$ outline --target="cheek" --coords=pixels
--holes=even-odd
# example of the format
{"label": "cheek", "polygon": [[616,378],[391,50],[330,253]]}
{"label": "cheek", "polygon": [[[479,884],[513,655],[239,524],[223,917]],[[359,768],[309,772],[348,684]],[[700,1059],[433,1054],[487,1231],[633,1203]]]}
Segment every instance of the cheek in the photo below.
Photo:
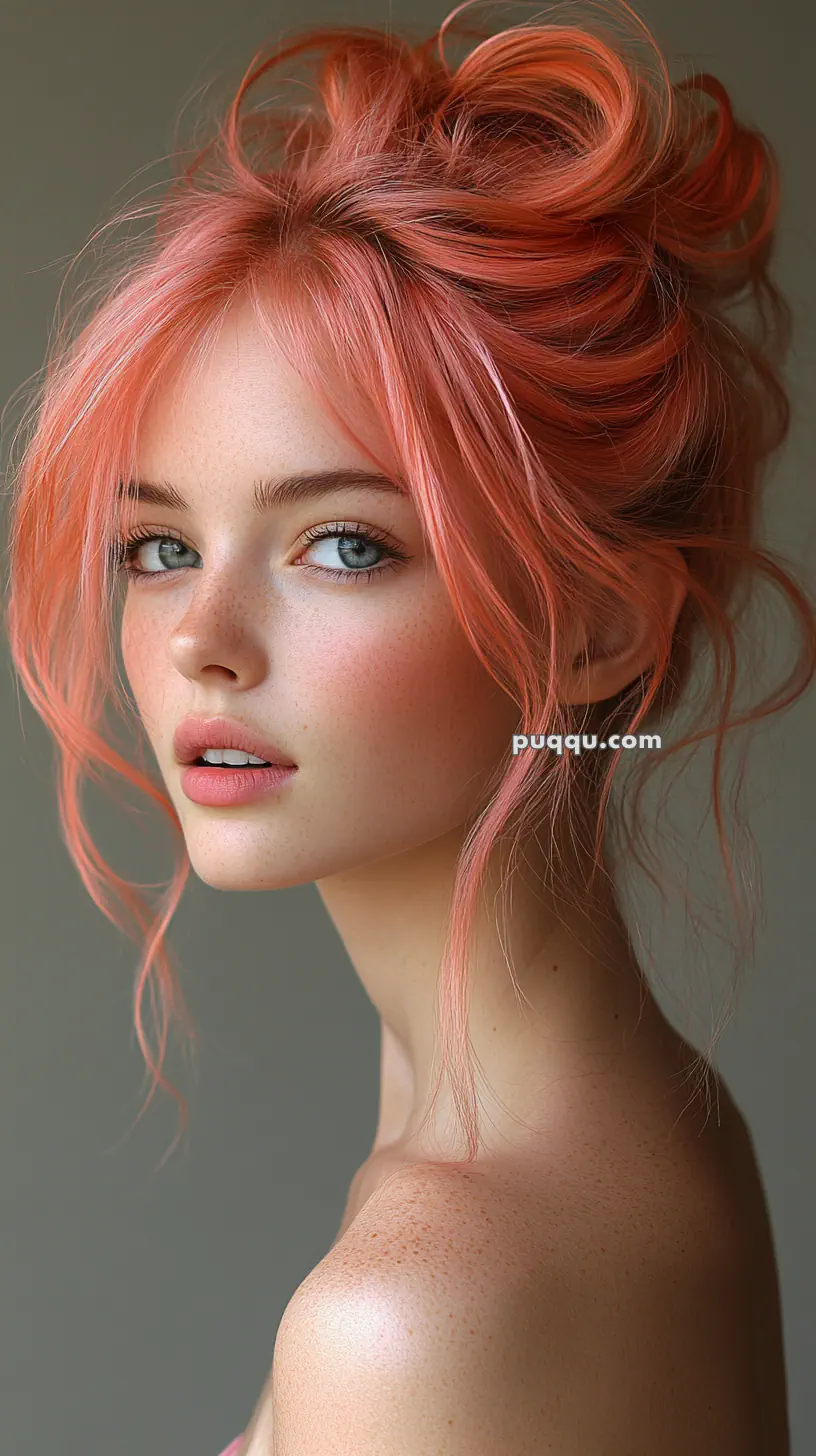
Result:
{"label": "cheek", "polygon": [[146,671],[149,651],[149,636],[146,624],[138,620],[126,605],[123,610],[120,638],[122,659],[126,676],[135,696],[150,679]]}
{"label": "cheek", "polygon": [[127,604],[123,610],[120,638],[122,661],[126,677],[140,717],[149,733],[154,719],[158,714],[161,691],[161,684],[157,668],[157,639],[156,626],[143,614],[129,610]]}
{"label": "cheek", "polygon": [[414,785],[420,776],[436,793],[457,788],[481,769],[491,769],[509,745],[519,717],[516,705],[503,693],[476,657],[446,602],[409,622],[376,621],[362,626],[359,616],[344,623],[335,618],[329,631],[311,635],[298,654],[298,707],[302,707],[307,744],[320,740],[320,760],[341,761],[356,780],[377,778],[391,788],[390,775],[408,772]]}

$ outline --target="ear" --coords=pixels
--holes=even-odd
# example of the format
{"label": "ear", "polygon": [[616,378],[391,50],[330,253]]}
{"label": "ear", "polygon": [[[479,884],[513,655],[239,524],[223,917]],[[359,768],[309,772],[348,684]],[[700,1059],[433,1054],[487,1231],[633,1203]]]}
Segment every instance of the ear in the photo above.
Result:
{"label": "ear", "polygon": [[595,703],[614,696],[653,666],[657,659],[661,630],[672,635],[688,589],[688,568],[680,551],[672,547],[661,547],[624,558],[632,589],[627,603],[617,594],[610,594],[606,608],[596,610],[590,625],[580,623],[570,644],[568,664],[560,674],[560,698],[566,704]]}

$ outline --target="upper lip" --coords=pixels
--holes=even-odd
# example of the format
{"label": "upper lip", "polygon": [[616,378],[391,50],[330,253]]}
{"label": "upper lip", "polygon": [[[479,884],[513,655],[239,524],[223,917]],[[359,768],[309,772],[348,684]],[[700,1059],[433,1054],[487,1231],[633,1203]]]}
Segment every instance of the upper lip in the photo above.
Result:
{"label": "upper lip", "polygon": [[173,745],[178,762],[188,764],[193,762],[209,748],[234,748],[264,759],[274,764],[289,767],[296,767],[292,759],[273,744],[239,722],[225,716],[205,717],[189,716],[180,722],[174,734]]}

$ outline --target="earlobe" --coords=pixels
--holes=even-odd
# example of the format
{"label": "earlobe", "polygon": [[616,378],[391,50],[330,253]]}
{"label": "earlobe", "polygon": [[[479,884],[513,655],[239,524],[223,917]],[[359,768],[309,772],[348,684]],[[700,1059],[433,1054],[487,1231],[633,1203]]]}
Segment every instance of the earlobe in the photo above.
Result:
{"label": "earlobe", "polygon": [[652,668],[660,655],[661,633],[671,638],[688,589],[688,568],[682,555],[677,548],[662,546],[651,553],[629,558],[627,563],[635,577],[629,602],[624,604],[619,593],[611,594],[607,611],[596,614],[591,630],[579,628],[577,643],[573,643],[570,665],[562,675],[561,698],[564,703],[575,705],[595,703],[614,696]]}

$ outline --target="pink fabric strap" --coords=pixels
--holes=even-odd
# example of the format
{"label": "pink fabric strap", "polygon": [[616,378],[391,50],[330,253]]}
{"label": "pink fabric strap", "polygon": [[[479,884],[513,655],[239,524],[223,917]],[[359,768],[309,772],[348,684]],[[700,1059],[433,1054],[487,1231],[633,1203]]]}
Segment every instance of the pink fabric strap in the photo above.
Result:
{"label": "pink fabric strap", "polygon": [[240,1444],[243,1439],[243,1432],[237,1437],[236,1437],[224,1451],[219,1456],[238,1456]]}

